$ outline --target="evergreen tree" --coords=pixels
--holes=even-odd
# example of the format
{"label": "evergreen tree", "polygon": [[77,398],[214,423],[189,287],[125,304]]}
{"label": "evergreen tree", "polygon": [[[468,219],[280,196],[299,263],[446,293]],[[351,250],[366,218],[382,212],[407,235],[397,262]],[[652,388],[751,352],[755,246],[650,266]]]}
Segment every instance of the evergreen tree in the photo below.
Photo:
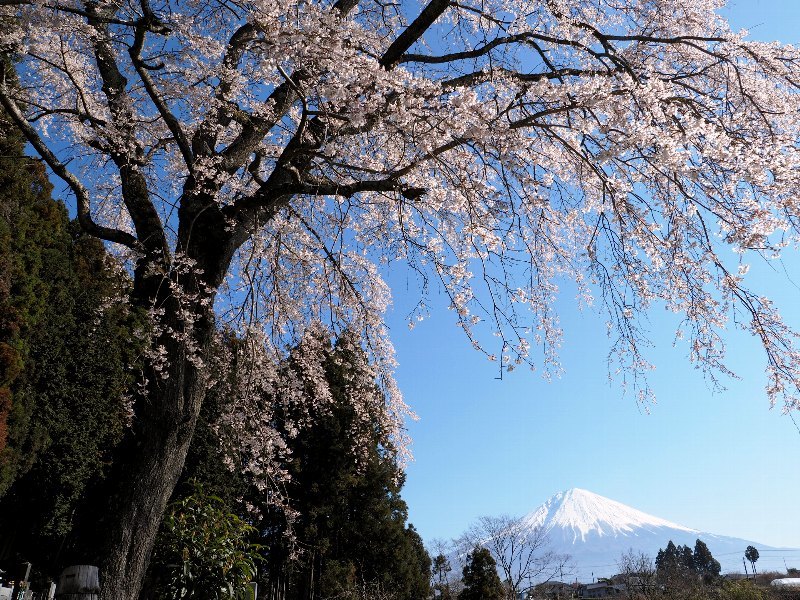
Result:
{"label": "evergreen tree", "polygon": [[694,559],[694,554],[692,548],[687,545],[678,546],[679,561],[681,570],[684,574],[695,573],[697,570]]}
{"label": "evergreen tree", "polygon": [[434,597],[440,600],[456,600],[453,593],[449,582],[448,575],[452,568],[449,561],[446,556],[442,554],[438,554],[433,560],[432,567],[433,587]]}
{"label": "evergreen tree", "polygon": [[721,565],[712,555],[706,544],[702,540],[698,539],[695,545],[693,557],[695,571],[702,576],[705,582],[708,583],[715,578],[719,576]]}
{"label": "evergreen tree", "polygon": [[[25,320],[22,310],[25,304],[19,291],[12,291],[12,284],[19,289],[23,271],[13,250],[17,245],[11,219],[14,210],[22,198],[34,195],[31,184],[32,178],[23,165],[23,160],[27,160],[22,154],[24,144],[20,134],[15,131],[5,117],[5,113],[0,108],[0,457],[4,454],[8,436],[8,419],[13,405],[11,387],[21,372],[23,365],[23,356],[20,332]],[[4,470],[0,470],[0,495],[6,486],[5,482],[9,477]],[[5,64],[0,61],[0,69],[5,72]]]}
{"label": "evergreen tree", "polygon": [[656,566],[659,579],[663,581],[671,581],[678,573],[680,564],[679,551],[671,539],[664,550],[660,549],[656,557]]}
{"label": "evergreen tree", "polygon": [[677,546],[670,540],[667,546],[664,550],[659,550],[656,559],[657,576],[662,581],[671,584],[687,580],[690,575],[695,573],[694,556],[691,548],[684,545]]}
{"label": "evergreen tree", "polygon": [[712,555],[706,544],[698,538],[693,551],[688,545],[677,546],[670,540],[666,548],[658,552],[656,559],[657,576],[663,582],[673,585],[687,584],[697,580],[698,575],[702,577],[704,582],[709,583],[719,575],[721,568],[720,564]]}
{"label": "evergreen tree", "polygon": [[53,574],[60,570],[59,557],[75,543],[70,535],[89,488],[106,475],[112,449],[121,437],[129,416],[122,396],[131,383],[131,367],[139,350],[131,337],[138,320],[124,307],[106,308],[108,298],[118,295],[128,281],[114,266],[98,239],[85,237],[69,219],[64,205],[51,199],[51,186],[41,163],[24,155],[24,141],[8,127],[0,110],[0,532],[0,561],[24,559]]}
{"label": "evergreen tree", "polygon": [[[300,514],[292,529],[303,552],[300,562],[292,566],[297,598],[309,597],[313,589],[324,597],[347,596],[356,586],[367,584],[385,592],[390,591],[397,600],[417,600],[428,596],[430,560],[416,531],[410,526],[406,527],[407,507],[399,495],[405,478],[398,467],[385,432],[377,424],[381,421],[376,414],[364,423],[349,398],[352,369],[367,367],[355,349],[346,349],[340,344],[328,355],[325,370],[335,404],[326,408],[312,404],[310,417],[315,426],[302,431],[288,443],[292,455],[286,467],[291,477],[287,490],[293,507]],[[371,439],[367,449],[355,448],[354,438]]]}
{"label": "evergreen tree", "polygon": [[[44,272],[48,249],[65,247],[63,223],[50,198],[50,185],[41,163],[24,155],[24,139],[10,124],[4,111],[0,108],[0,496],[4,493],[20,472],[30,467],[22,448],[21,438],[26,435],[31,409],[16,388],[29,356],[29,337],[43,321],[51,286]],[[5,59],[0,64],[5,73]],[[61,253],[56,252],[56,263]]]}
{"label": "evergreen tree", "polygon": [[476,547],[467,557],[462,579],[464,587],[458,596],[458,600],[501,600],[503,596],[503,586],[497,573],[496,562],[487,548]]}
{"label": "evergreen tree", "polygon": [[[357,592],[404,600],[418,600],[430,594],[430,559],[418,534],[407,522],[407,507],[400,494],[404,479],[391,448],[391,443],[376,414],[364,419],[351,400],[351,370],[368,367],[356,349],[345,350],[340,343],[329,351],[324,367],[333,403],[308,402],[297,407],[279,397],[267,399],[276,409],[274,427],[281,431],[284,424],[298,421],[293,411],[307,411],[303,418],[315,426],[284,435],[289,457],[281,466],[289,475],[284,492],[296,516],[288,522],[283,510],[274,506],[240,474],[231,473],[225,466],[217,434],[212,426],[227,401],[225,388],[210,390],[181,480],[197,479],[206,489],[232,505],[238,497],[259,508],[264,517],[258,528],[263,534],[257,541],[265,547],[264,587],[281,590],[287,600],[297,600],[314,597],[354,598]],[[366,448],[356,447],[355,438],[370,440]],[[186,484],[177,487],[181,494],[186,493]],[[230,338],[226,343],[234,345],[239,342]],[[286,368],[293,368],[291,359]]]}

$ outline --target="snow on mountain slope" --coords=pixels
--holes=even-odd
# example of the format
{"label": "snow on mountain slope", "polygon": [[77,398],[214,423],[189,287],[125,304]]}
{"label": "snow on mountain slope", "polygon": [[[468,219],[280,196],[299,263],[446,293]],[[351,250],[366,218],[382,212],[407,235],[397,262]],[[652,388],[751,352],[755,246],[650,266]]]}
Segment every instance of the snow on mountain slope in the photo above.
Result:
{"label": "snow on mountain slope", "polygon": [[696,531],[647,514],[618,502],[579,488],[575,488],[556,494],[536,510],[523,518],[531,528],[542,527],[548,531],[555,528],[572,532],[574,541],[581,540],[586,542],[587,535],[608,536],[628,535],[643,530],[651,532],[663,528],[667,528],[696,533]]}
{"label": "snow on mountain slope", "polygon": [[[659,549],[665,547],[671,539],[676,545],[687,545],[693,548],[697,539],[703,540],[721,564],[723,572],[742,571],[742,555],[749,544],[763,551],[759,568],[783,568],[783,564],[767,565],[768,560],[782,561],[782,554],[770,552],[778,549],[747,540],[711,534],[670,522],[585,490],[574,488],[553,496],[538,508],[522,519],[530,529],[542,527],[547,534],[551,550],[559,554],[569,554],[572,558],[571,578],[587,582],[594,578],[613,575],[619,571],[617,564],[622,554],[630,550],[647,553],[654,560]],[[797,556],[796,551],[789,556]]]}

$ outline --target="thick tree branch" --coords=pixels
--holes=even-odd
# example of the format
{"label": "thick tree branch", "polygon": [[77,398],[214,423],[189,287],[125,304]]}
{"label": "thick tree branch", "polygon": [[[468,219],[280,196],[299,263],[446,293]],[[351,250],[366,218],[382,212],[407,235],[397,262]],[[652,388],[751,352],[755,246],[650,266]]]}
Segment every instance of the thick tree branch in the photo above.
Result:
{"label": "thick tree branch", "polygon": [[[390,178],[383,180],[344,185],[317,186],[299,182],[310,164],[309,150],[319,145],[324,123],[318,116],[309,121],[306,127],[314,141],[308,142],[301,139],[303,131],[298,131],[285,148],[273,172],[258,192],[252,197],[244,198],[237,202],[227,211],[239,216],[254,209],[260,214],[260,219],[270,218],[296,194],[308,194],[349,196],[366,191],[400,191],[409,197],[419,197],[425,190],[404,190],[398,179]],[[379,62],[385,69],[392,69],[398,62],[403,53],[411,47],[450,5],[450,0],[432,0],[417,17],[390,46]],[[298,80],[287,78],[279,88],[285,87],[286,97],[294,97],[298,92]],[[250,214],[243,222],[248,222],[254,217]]]}
{"label": "thick tree branch", "polygon": [[194,157],[187,137],[179,121],[168,107],[166,102],[160,95],[145,63],[141,56],[146,34],[159,24],[155,16],[150,9],[148,2],[142,2],[143,16],[135,25],[135,31],[134,44],[128,49],[131,60],[150,98],[172,134],[180,150],[189,171],[194,172]]}
{"label": "thick tree branch", "polygon": [[424,195],[425,189],[405,185],[397,177],[389,177],[384,179],[362,181],[346,184],[342,184],[330,182],[303,182],[299,181],[280,184],[269,185],[269,181],[260,191],[251,196],[242,198],[233,205],[234,211],[239,212],[256,208],[267,208],[272,215],[294,195],[306,195],[351,197],[359,193],[372,192],[399,193],[405,197],[412,199]]}
{"label": "thick tree branch", "polygon": [[[195,156],[210,156],[214,154],[217,141],[217,133],[219,125],[226,126],[233,118],[231,109],[225,108],[228,102],[228,95],[232,87],[231,74],[237,69],[247,47],[257,37],[258,29],[253,23],[245,23],[234,32],[228,41],[227,47],[222,60],[222,68],[220,72],[220,82],[215,92],[216,105],[196,130],[192,143],[192,149]],[[258,127],[258,120],[248,114],[242,133],[228,146],[228,153],[233,156],[225,162],[230,164],[226,170],[230,169],[240,154],[248,155],[247,150],[251,146],[253,138],[260,140],[270,128],[261,133]],[[240,146],[244,149],[240,152],[232,148]]]}
{"label": "thick tree branch", "polygon": [[432,0],[422,11],[418,17],[403,31],[389,47],[381,58],[380,63],[385,69],[390,69],[400,62],[403,55],[410,47],[420,39],[428,29],[451,4],[451,0]]}
{"label": "thick tree branch", "polygon": [[585,70],[572,68],[566,68],[536,73],[523,73],[501,68],[497,68],[491,71],[478,71],[462,75],[442,82],[442,86],[446,89],[451,89],[478,84],[499,76],[507,77],[516,81],[529,83],[545,80],[561,80],[565,78],[578,77],[606,76],[622,72],[621,68],[589,69]]}
{"label": "thick tree branch", "polygon": [[152,203],[146,179],[137,165],[137,155],[143,155],[140,143],[136,138],[131,103],[126,92],[127,80],[118,67],[106,18],[115,13],[114,5],[87,5],[88,23],[95,31],[94,52],[98,70],[102,80],[102,91],[106,97],[114,129],[119,132],[121,139],[110,141],[117,149],[110,156],[119,169],[124,203],[136,230],[138,239],[148,254],[157,255],[167,258],[170,254],[169,245],[158,213]]}
{"label": "thick tree branch", "polygon": [[397,62],[402,63],[414,62],[428,64],[440,64],[475,58],[488,54],[492,50],[500,46],[514,44],[522,41],[527,38],[527,34],[521,34],[517,35],[497,38],[477,48],[469,50],[441,55],[428,55],[409,53],[402,55]]}
{"label": "thick tree branch", "polygon": [[[297,69],[291,76],[272,91],[264,103],[271,106],[272,117],[268,119],[259,119],[250,115],[238,137],[221,153],[224,159],[223,168],[228,173],[235,172],[254,151],[263,139],[287,112],[295,101],[297,87],[305,81],[307,74],[301,69]],[[223,63],[227,69],[233,70],[237,68],[247,44],[255,40],[258,33],[257,25],[247,23],[237,30],[230,39]],[[223,123],[224,115],[218,114],[215,118],[207,120],[197,132],[204,132],[196,138],[196,143],[203,145],[209,154],[213,153],[214,144],[207,132],[213,130],[214,123]],[[358,5],[358,0],[338,0],[333,7],[343,19]],[[218,89],[217,100],[224,104],[229,86],[224,80]],[[196,147],[195,152],[200,152]]]}

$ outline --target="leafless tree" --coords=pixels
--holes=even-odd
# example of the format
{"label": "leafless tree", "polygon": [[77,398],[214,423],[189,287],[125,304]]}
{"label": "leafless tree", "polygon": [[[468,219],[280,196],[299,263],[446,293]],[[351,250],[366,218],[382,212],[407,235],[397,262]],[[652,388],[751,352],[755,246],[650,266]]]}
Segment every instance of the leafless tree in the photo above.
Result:
{"label": "leafless tree", "polygon": [[656,576],[656,568],[652,558],[644,552],[630,549],[621,555],[617,563],[621,577],[630,597],[649,598],[655,590]]}
{"label": "leafless tree", "polygon": [[479,544],[489,549],[498,566],[505,584],[509,599],[516,600],[520,593],[538,583],[562,578],[570,573],[569,556],[556,553],[551,549],[546,531],[541,526],[532,527],[523,519],[503,515],[497,517],[483,516],[459,539],[458,546],[466,549]]}

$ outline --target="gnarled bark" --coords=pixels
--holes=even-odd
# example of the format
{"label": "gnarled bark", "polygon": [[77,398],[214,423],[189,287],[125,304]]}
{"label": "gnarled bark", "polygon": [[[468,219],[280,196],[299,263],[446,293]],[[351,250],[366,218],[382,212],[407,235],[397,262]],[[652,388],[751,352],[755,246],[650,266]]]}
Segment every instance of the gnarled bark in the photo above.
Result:
{"label": "gnarled bark", "polygon": [[[194,341],[200,348],[199,352],[187,352],[184,343],[164,335],[161,340],[167,350],[168,362],[164,376],[158,377],[151,365],[147,396],[137,401],[135,422],[125,446],[124,471],[117,472],[111,505],[116,512],[108,520],[100,572],[103,600],[134,600],[138,598],[164,511],[181,473],[206,389],[206,379],[202,370],[195,366],[196,359],[208,354],[215,325],[209,314],[195,325],[191,332]],[[166,315],[162,325],[181,326],[173,305],[173,314]]]}

